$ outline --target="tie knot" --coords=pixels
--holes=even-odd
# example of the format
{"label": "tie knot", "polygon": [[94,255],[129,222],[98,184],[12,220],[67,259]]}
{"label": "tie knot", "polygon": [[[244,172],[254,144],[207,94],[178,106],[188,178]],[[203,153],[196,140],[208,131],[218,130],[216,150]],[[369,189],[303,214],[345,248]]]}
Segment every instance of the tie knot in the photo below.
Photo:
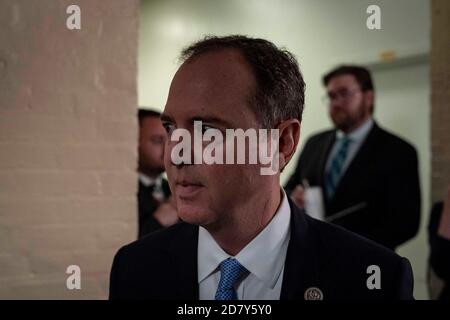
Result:
{"label": "tie knot", "polygon": [[352,141],[352,139],[347,136],[345,136],[341,138],[341,146],[348,146]]}
{"label": "tie knot", "polygon": [[235,282],[247,271],[239,262],[239,261],[233,258],[229,258],[223,261],[222,261],[219,268],[222,276],[223,279],[224,277],[224,282],[230,286],[230,287],[234,285]]}
{"label": "tie knot", "polygon": [[237,300],[237,295],[234,287],[237,281],[241,279],[248,271],[234,258],[229,258],[223,261],[222,261],[219,267],[220,268],[221,276],[215,298],[217,300]]}

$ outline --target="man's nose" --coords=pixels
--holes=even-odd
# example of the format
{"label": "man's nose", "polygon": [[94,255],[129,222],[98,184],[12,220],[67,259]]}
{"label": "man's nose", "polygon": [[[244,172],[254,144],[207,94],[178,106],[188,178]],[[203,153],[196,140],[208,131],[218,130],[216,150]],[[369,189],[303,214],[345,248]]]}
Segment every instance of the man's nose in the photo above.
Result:
{"label": "man's nose", "polygon": [[337,108],[341,108],[343,103],[342,98],[339,96],[335,97],[331,102],[330,100],[330,107],[333,109]]}
{"label": "man's nose", "polygon": [[[175,153],[176,159],[172,156],[172,151],[176,145],[181,142],[175,142],[169,141],[169,143],[165,145],[164,152],[164,157],[169,157],[169,163],[173,166],[180,168],[187,165],[190,165],[189,161],[185,161],[186,153],[190,151],[183,148]],[[193,151],[191,151],[190,159],[191,163],[193,160]],[[191,146],[191,150],[192,150],[193,146]]]}

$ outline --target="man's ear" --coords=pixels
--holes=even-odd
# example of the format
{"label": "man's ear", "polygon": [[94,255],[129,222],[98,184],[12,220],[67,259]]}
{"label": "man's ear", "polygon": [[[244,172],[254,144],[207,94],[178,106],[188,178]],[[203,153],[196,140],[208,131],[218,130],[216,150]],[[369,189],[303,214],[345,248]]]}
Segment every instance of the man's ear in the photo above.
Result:
{"label": "man's ear", "polygon": [[299,142],[300,134],[300,123],[298,119],[290,119],[280,123],[277,127],[279,131],[279,157],[280,173],[288,163],[293,156],[297,148]]}

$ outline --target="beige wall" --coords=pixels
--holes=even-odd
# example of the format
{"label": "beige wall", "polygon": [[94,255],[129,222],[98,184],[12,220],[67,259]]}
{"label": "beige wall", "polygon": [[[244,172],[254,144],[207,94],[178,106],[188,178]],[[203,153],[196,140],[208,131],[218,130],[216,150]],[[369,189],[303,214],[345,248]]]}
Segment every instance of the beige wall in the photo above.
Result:
{"label": "beige wall", "polygon": [[[136,79],[137,65],[137,26],[138,0],[92,0],[58,1],[1,0],[0,5],[0,277],[0,298],[106,298],[109,272],[113,256],[119,246],[134,239],[136,232],[135,174],[137,125],[135,118],[137,99]],[[81,30],[67,30],[66,25],[66,7],[74,3],[81,7]],[[73,264],[81,267],[81,290],[69,291],[66,287],[66,267]]]}
{"label": "beige wall", "polygon": [[431,132],[432,140],[432,197],[433,201],[442,200],[446,193],[447,187],[450,183],[450,78],[450,38],[449,34],[450,26],[450,1],[444,0],[432,0],[431,11],[432,15],[431,50],[431,78],[432,84],[431,107],[431,115],[432,128]]}

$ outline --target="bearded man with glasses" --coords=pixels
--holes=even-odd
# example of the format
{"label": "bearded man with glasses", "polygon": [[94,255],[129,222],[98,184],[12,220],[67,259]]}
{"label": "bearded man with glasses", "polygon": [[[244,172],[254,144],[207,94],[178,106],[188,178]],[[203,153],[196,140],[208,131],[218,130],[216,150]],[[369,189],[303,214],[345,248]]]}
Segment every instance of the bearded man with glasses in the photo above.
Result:
{"label": "bearded man with glasses", "polygon": [[305,201],[304,180],[309,186],[321,188],[323,196],[325,219],[368,238],[393,250],[415,236],[418,230],[420,219],[420,192],[417,153],[412,145],[391,133],[379,127],[373,117],[375,97],[374,85],[369,70],[359,66],[341,66],[331,71],[323,77],[323,83],[326,88],[326,94],[323,99],[328,107],[329,115],[334,125],[333,129],[317,134],[308,139],[300,155],[296,169],[285,187],[287,192],[298,206],[303,206]]}

